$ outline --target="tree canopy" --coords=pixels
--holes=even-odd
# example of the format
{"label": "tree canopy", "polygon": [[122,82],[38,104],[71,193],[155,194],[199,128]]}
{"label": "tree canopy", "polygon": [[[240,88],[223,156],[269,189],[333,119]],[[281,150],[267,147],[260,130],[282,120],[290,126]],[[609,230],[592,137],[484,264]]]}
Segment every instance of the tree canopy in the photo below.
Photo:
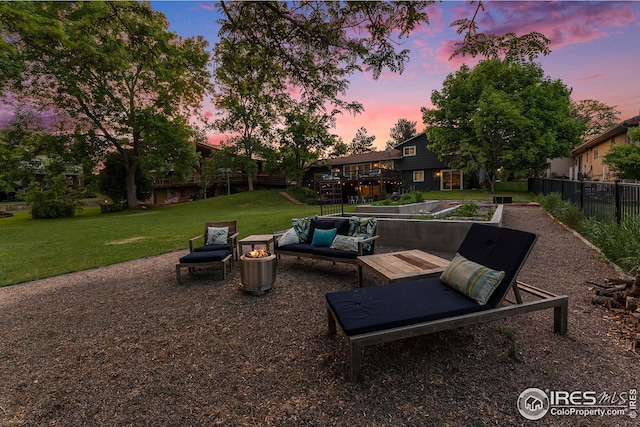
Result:
{"label": "tree canopy", "polygon": [[402,118],[390,129],[390,136],[392,137],[394,145],[397,145],[417,135],[417,122]]}
{"label": "tree canopy", "polygon": [[585,99],[572,103],[571,108],[572,113],[575,119],[584,125],[585,129],[584,134],[584,139],[587,140],[599,135],[611,127],[617,124],[619,119],[620,111],[615,108],[596,100],[590,99]]}
{"label": "tree canopy", "polygon": [[374,150],[374,142],[376,138],[374,135],[368,135],[366,128],[362,127],[357,130],[356,134],[352,140],[348,145],[348,154],[359,154],[369,152]]}
{"label": "tree canopy", "polygon": [[618,145],[611,147],[608,153],[603,156],[603,162],[611,166],[612,171],[615,173],[617,178],[622,179],[627,179],[640,180],[640,147],[637,145],[640,144],[640,127],[629,128],[627,133],[632,143],[625,145]]}
{"label": "tree canopy", "polygon": [[446,78],[441,91],[433,91],[431,98],[434,109],[422,108],[427,137],[432,141],[429,148],[438,154],[441,160],[466,171],[478,173],[480,181],[487,184],[493,192],[498,171],[526,174],[537,174],[548,168],[548,159],[567,156],[569,152],[578,142],[583,129],[570,113],[570,90],[560,81],[547,78],[538,64],[503,60],[484,60],[472,69],[466,66]]}
{"label": "tree canopy", "polygon": [[52,111],[66,122],[59,127],[74,134],[74,139],[90,146],[90,152],[97,157],[114,149],[121,155],[126,171],[127,200],[129,207],[137,206],[135,176],[139,165],[146,171],[186,173],[195,162],[195,150],[190,140],[193,134],[189,119],[200,105],[209,84],[207,42],[200,37],[184,39],[169,31],[167,19],[144,2],[2,2],[0,6],[0,24],[5,36],[5,44],[0,46],[1,65],[8,57],[19,62],[19,72],[4,73],[12,79],[3,86],[11,92],[16,103],[21,102],[44,111]]}
{"label": "tree canopy", "polygon": [[[315,121],[332,126],[336,115],[345,112],[358,115],[364,108],[358,101],[344,99],[349,85],[349,77],[358,72],[369,71],[375,80],[386,70],[401,73],[409,60],[409,51],[402,43],[418,26],[429,23],[427,8],[436,2],[429,0],[408,2],[402,1],[352,2],[318,1],[258,2],[220,1],[216,6],[221,15],[220,41],[216,46],[216,84],[219,96],[215,96],[216,106],[222,111],[223,121],[218,121],[217,130],[237,132],[232,142],[241,146],[248,143],[253,149],[273,139],[265,129],[267,124],[286,129],[285,123],[294,105],[302,105],[306,116],[316,116]],[[514,58],[530,57],[548,52],[548,41],[539,35],[482,37],[475,24],[477,10],[473,18],[455,23],[466,36],[459,44],[457,54],[466,54],[492,56],[504,54]],[[257,106],[267,100],[271,100],[272,110],[260,112]],[[295,137],[277,139],[284,144],[296,141]],[[332,151],[339,153],[344,151],[345,145],[340,145]],[[227,126],[231,118],[237,126]],[[253,137],[245,133],[250,129]],[[483,8],[481,0],[477,7]]]}

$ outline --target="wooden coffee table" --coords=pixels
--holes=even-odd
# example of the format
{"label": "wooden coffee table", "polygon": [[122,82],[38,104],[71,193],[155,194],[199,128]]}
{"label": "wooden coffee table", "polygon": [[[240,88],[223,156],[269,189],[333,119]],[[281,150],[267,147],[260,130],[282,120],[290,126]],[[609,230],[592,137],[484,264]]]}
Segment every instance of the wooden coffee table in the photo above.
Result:
{"label": "wooden coffee table", "polygon": [[410,250],[357,257],[358,269],[358,286],[362,286],[363,267],[381,279],[384,284],[421,278],[432,277],[439,275],[451,261],[425,252],[415,249]]}

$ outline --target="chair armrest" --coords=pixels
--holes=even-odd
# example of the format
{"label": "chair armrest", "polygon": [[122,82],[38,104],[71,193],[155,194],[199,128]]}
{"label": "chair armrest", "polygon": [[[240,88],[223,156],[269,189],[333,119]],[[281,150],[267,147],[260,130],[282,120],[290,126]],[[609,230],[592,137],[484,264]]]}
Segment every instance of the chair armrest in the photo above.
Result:
{"label": "chair armrest", "polygon": [[228,242],[233,248],[235,245],[239,234],[240,233],[236,232],[229,236],[228,237]]}
{"label": "chair armrest", "polygon": [[190,252],[193,252],[194,246],[194,244],[196,240],[204,238],[204,234],[190,239],[189,240],[189,248]]}
{"label": "chair armrest", "polygon": [[379,235],[375,235],[371,237],[364,239],[358,241],[358,255],[361,256],[365,253],[363,247],[365,243],[371,242],[372,246],[371,254],[372,253],[373,254],[375,247],[375,242],[379,237]]}

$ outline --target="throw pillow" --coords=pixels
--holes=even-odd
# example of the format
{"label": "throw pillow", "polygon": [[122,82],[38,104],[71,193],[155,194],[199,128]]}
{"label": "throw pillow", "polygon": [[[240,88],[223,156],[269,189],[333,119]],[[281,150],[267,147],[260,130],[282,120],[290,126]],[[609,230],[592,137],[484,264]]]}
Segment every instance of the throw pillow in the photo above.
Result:
{"label": "throw pillow", "polygon": [[355,236],[346,236],[337,234],[334,239],[332,244],[330,247],[334,249],[339,249],[341,250],[357,252],[358,248],[358,243],[361,239]]}
{"label": "throw pillow", "polygon": [[337,233],[337,228],[327,230],[321,229],[316,229],[313,236],[312,245],[315,246],[330,247]]}
{"label": "throw pillow", "polygon": [[[377,224],[377,219],[373,217],[362,218],[354,216],[350,218],[350,223],[349,236],[353,236],[360,237],[364,239],[372,237],[375,235]],[[372,248],[372,242],[368,242],[363,245],[363,249],[366,251],[370,251]]]}
{"label": "throw pillow", "polygon": [[445,269],[439,279],[444,283],[464,294],[481,305],[486,304],[489,299],[501,282],[505,275],[505,271],[496,271],[484,266],[469,260],[457,253],[450,263]]}
{"label": "throw pillow", "polygon": [[292,218],[292,226],[298,236],[299,242],[307,242],[309,235],[310,226],[313,219],[318,218],[316,216],[309,218]]}
{"label": "throw pillow", "polygon": [[300,242],[298,238],[298,236],[293,227],[289,229],[283,234],[283,235],[279,237],[278,242],[278,246],[280,247],[292,244],[296,244]]}
{"label": "throw pillow", "polygon": [[207,240],[206,245],[218,244],[227,244],[228,232],[229,227],[208,227],[207,234]]}

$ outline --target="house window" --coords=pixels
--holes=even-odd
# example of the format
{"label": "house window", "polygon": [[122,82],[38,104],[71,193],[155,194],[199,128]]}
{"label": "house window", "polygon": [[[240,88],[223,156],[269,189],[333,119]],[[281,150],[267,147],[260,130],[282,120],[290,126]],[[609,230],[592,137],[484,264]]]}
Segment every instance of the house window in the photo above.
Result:
{"label": "house window", "polygon": [[424,171],[413,171],[413,182],[424,182]]}
{"label": "house window", "polygon": [[408,146],[403,148],[403,156],[415,156],[416,154],[416,147],[414,146]]}
{"label": "house window", "polygon": [[441,177],[441,190],[463,189],[463,178],[462,171],[458,170],[442,170],[440,175]]}
{"label": "house window", "polygon": [[599,156],[598,149],[598,148],[594,148],[594,152],[593,155],[594,161],[596,158],[597,160]]}

